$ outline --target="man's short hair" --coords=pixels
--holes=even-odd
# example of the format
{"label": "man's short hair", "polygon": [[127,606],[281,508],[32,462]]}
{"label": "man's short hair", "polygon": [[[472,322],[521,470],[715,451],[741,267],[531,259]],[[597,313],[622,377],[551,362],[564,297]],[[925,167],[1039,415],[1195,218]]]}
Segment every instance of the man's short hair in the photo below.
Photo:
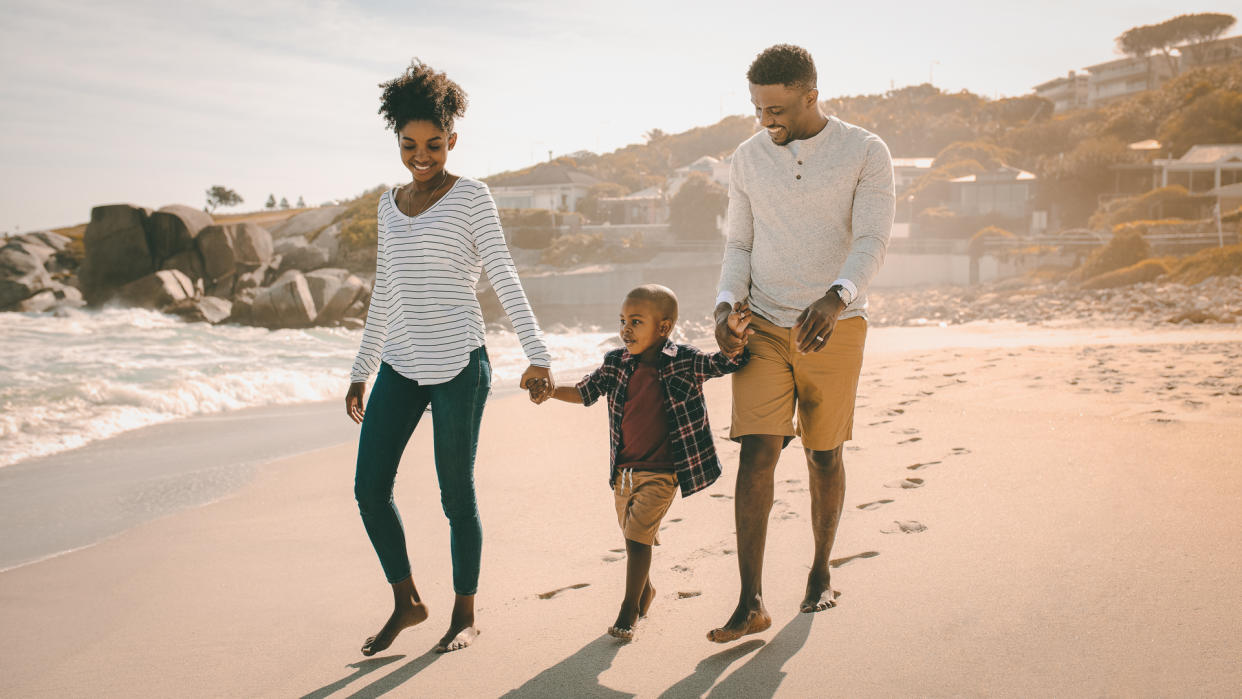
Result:
{"label": "man's short hair", "polygon": [[800,47],[788,44],[778,44],[764,50],[757,56],[748,69],[747,76],[749,82],[758,85],[783,85],[798,89],[808,90],[817,87],[817,74],[813,60],[808,51]]}
{"label": "man's short hair", "polygon": [[676,322],[678,315],[678,303],[675,293],[670,289],[664,286],[656,284],[647,284],[632,289],[627,295],[626,299],[644,301],[652,303],[664,318]]}

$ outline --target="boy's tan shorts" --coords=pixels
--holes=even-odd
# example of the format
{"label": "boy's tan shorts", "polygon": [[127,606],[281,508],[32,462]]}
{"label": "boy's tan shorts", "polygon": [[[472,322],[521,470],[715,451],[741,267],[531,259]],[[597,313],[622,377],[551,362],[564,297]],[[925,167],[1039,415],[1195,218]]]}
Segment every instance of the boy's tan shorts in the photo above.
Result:
{"label": "boy's tan shorts", "polygon": [[625,539],[649,545],[659,545],[658,531],[662,520],[676,495],[678,488],[675,474],[671,472],[649,471],[636,471],[623,469],[618,471],[614,484],[614,498],[619,522]]}
{"label": "boy's tan shorts", "polygon": [[[729,438],[737,441],[741,436],[759,434],[785,436],[785,445],[795,436],[801,437],[804,446],[815,451],[828,451],[836,448],[852,437],[853,416],[867,327],[865,318],[853,317],[838,321],[825,346],[818,352],[802,354],[797,350],[797,329],[778,326],[754,314],[749,325],[755,332],[749,339],[750,361],[732,376],[732,422]],[[792,424],[797,404],[797,425]]]}

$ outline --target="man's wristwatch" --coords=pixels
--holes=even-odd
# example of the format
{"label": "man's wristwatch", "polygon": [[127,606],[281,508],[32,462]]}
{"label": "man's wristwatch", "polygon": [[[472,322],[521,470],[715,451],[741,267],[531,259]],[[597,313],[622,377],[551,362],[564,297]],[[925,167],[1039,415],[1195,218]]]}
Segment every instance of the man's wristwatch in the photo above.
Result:
{"label": "man's wristwatch", "polygon": [[842,285],[837,284],[832,286],[828,289],[827,294],[835,293],[841,301],[843,306],[848,306],[849,302],[847,295],[848,293]]}

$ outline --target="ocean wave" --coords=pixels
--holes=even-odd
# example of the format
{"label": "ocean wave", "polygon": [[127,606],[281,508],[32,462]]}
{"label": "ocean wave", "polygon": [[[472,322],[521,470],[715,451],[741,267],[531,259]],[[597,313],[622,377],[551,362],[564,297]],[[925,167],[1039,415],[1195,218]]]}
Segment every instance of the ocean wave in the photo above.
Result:
{"label": "ocean wave", "polygon": [[[0,339],[7,359],[0,368],[0,467],[57,453],[152,424],[251,407],[295,404],[341,398],[362,333],[339,328],[280,330],[185,322],[159,313],[133,309],[108,309],[63,315],[0,313]],[[568,330],[546,335],[557,375],[563,380],[577,380],[574,372],[595,366],[605,350],[612,346],[613,333]],[[513,332],[488,332],[487,345],[493,368],[493,387],[514,390],[527,361]]]}

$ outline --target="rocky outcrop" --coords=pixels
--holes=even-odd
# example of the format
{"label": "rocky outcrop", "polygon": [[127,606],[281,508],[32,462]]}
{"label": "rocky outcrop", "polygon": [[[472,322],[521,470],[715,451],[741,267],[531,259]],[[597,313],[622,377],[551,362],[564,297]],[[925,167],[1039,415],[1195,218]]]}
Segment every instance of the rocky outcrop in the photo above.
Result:
{"label": "rocky outcrop", "polygon": [[6,242],[0,250],[0,309],[9,308],[53,286],[53,280],[43,265],[54,252],[53,248],[25,238],[16,238]]}
{"label": "rocky outcrop", "polygon": [[219,324],[229,319],[232,314],[234,305],[232,301],[212,296],[205,296],[200,298],[188,299],[177,303],[164,310],[180,316],[185,320],[191,322],[207,322],[213,324]]}
{"label": "rocky outcrop", "polygon": [[315,325],[330,325],[343,320],[354,303],[368,294],[368,287],[363,281],[346,270],[337,268],[328,268],[314,271],[305,275],[311,292],[312,298],[318,311],[315,320]]}
{"label": "rocky outcrop", "polygon": [[213,223],[211,216],[205,212],[185,205],[169,205],[150,215],[146,228],[148,246],[154,265],[158,268],[166,268],[165,261],[177,255],[194,249],[195,239],[202,230]]}
{"label": "rocky outcrop", "polygon": [[270,286],[259,290],[249,308],[247,316],[249,324],[272,328],[291,328],[306,327],[312,325],[317,314],[313,299],[305,276],[297,270],[292,270],[283,274]]}
{"label": "rocky outcrop", "polygon": [[151,274],[157,269],[153,262],[146,232],[147,222],[151,214],[150,210],[126,204],[116,204],[95,207],[84,235],[85,259],[79,273],[80,287],[88,303],[95,305],[103,304],[122,286]]}
{"label": "rocky outcrop", "polygon": [[279,239],[275,244],[275,251],[281,258],[278,268],[281,273],[291,270],[307,272],[325,267],[329,264],[330,258],[329,253],[321,247],[313,245],[304,238],[296,237]]}
{"label": "rocky outcrop", "polygon": [[[272,238],[266,229],[254,223],[244,222],[237,224],[212,225],[204,229],[198,237],[198,247],[204,265],[204,279],[209,294],[223,298],[230,298],[236,293],[239,277],[264,269],[272,262],[273,254]],[[242,288],[251,288],[258,285],[247,282]],[[263,278],[261,274],[255,281],[262,283]]]}
{"label": "rocky outcrop", "polygon": [[332,224],[338,215],[346,208],[342,206],[326,206],[305,211],[290,217],[280,224],[271,229],[271,234],[274,239],[293,237],[307,238],[311,236]]}
{"label": "rocky outcrop", "polygon": [[167,309],[175,304],[194,298],[196,294],[195,285],[186,275],[176,270],[160,270],[127,284],[119,289],[115,297],[116,301],[127,306],[163,310]]}

